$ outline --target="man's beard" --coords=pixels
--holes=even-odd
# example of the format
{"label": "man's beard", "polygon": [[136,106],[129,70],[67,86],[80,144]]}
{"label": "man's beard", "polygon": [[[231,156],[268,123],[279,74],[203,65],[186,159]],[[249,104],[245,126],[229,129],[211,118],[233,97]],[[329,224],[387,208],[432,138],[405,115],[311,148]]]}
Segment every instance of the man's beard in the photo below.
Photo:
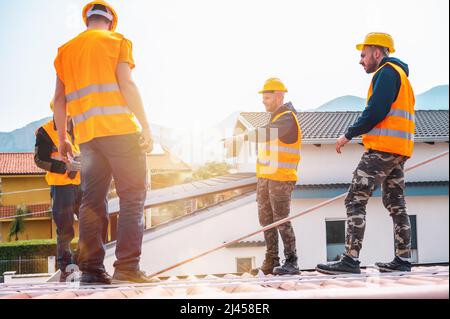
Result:
{"label": "man's beard", "polygon": [[374,60],[372,60],[374,61],[367,65],[366,73],[367,72],[369,74],[374,72],[376,71],[378,66],[376,61]]}

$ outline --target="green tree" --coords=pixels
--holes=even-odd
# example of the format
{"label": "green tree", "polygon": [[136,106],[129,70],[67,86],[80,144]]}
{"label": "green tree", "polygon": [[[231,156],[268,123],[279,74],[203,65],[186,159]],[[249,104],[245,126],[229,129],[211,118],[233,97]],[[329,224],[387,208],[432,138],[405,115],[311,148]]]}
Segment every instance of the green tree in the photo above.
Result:
{"label": "green tree", "polygon": [[229,174],[229,170],[232,169],[230,165],[224,162],[216,162],[212,161],[214,162],[208,162],[204,165],[195,171],[193,175],[194,180],[202,180]]}
{"label": "green tree", "polygon": [[23,215],[27,214],[30,212],[29,211],[26,207],[22,206],[18,206],[16,212],[16,216],[10,227],[8,238],[9,242],[14,235],[15,237],[15,241],[18,241],[18,236],[19,234],[24,232],[25,230],[25,224]]}

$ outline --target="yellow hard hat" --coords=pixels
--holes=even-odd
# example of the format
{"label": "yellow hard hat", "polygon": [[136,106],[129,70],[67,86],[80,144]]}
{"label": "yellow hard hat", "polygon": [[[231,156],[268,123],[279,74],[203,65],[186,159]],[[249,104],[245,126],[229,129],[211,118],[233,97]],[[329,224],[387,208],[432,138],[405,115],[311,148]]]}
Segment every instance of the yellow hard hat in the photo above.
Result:
{"label": "yellow hard hat", "polygon": [[394,41],[390,34],[374,32],[366,35],[364,42],[364,43],[356,45],[357,50],[363,50],[364,46],[368,45],[372,45],[384,47],[388,48],[390,53],[394,53],[395,51],[394,45]]}
{"label": "yellow hard hat", "polygon": [[281,81],[280,79],[276,78],[269,78],[265,83],[263,89],[258,93],[261,94],[267,92],[275,91],[288,92],[288,91],[285,86]]}
{"label": "yellow hard hat", "polygon": [[[84,23],[85,21],[85,23],[87,27],[88,11],[96,4],[105,6],[109,12],[103,16],[109,18],[111,17],[112,24],[111,27],[111,31],[115,31],[118,21],[118,17],[113,7],[105,1],[99,0],[97,1],[93,1],[85,5],[82,12]],[[104,14],[100,12],[99,14],[103,15]]]}

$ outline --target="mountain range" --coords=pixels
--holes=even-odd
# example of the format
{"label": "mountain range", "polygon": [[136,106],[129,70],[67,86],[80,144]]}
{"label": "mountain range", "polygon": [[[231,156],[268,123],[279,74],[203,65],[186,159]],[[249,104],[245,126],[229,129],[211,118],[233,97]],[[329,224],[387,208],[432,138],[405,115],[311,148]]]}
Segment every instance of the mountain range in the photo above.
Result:
{"label": "mountain range", "polygon": [[[449,109],[449,85],[439,85],[423,93],[416,96],[415,110],[426,110]],[[365,107],[366,103],[365,99],[355,96],[347,95],[332,100],[313,110],[314,111],[361,111]]]}

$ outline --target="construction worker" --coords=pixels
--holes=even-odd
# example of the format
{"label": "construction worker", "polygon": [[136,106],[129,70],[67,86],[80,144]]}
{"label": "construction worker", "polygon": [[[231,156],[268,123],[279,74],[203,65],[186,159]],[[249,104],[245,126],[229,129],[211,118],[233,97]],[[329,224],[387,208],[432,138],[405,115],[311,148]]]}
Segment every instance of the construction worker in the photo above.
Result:
{"label": "construction worker", "polygon": [[[57,75],[55,94],[55,118],[57,126],[65,125],[67,111],[72,115],[75,137],[79,143],[82,156],[81,175],[82,201],[80,209],[80,244],[79,267],[81,271],[81,284],[108,284],[121,281],[143,283],[152,281],[139,267],[144,226],[143,219],[143,211],[146,194],[146,152],[151,152],[153,145],[150,128],[138,89],[131,77],[131,71],[135,66],[133,58],[131,42],[122,35],[115,32],[118,17],[114,9],[106,1],[92,1],[84,7],[82,13],[87,29],[76,37],[60,47],[54,63]],[[107,196],[113,175],[120,202],[120,208],[117,233],[115,270],[112,278],[106,271],[104,264],[105,248],[108,226],[108,207]],[[59,130],[60,146],[60,153],[66,161],[72,156],[65,130]]]}
{"label": "construction worker", "polygon": [[[258,143],[258,154],[256,170],[258,180],[257,185],[257,195],[259,222],[263,227],[287,217],[290,212],[291,194],[295,187],[297,179],[297,169],[300,159],[301,135],[301,129],[296,115],[296,111],[290,102],[284,104],[284,97],[287,90],[284,84],[278,78],[270,78],[265,83],[261,92],[266,111],[271,113],[270,123],[257,130],[256,139]],[[295,235],[290,221],[277,227],[263,232],[266,244],[266,252],[264,261],[260,269],[265,274],[274,274],[278,275],[299,274]],[[280,267],[278,248],[278,232],[280,233],[284,247],[285,263]]]}
{"label": "construction worker", "polygon": [[406,271],[411,271],[411,265],[409,259],[411,255],[411,230],[409,217],[407,213],[404,195],[405,184],[404,175],[404,164],[412,156],[414,141],[414,106],[415,102],[414,93],[408,78],[409,72],[408,65],[396,58],[388,57],[395,52],[393,39],[390,35],[383,33],[369,33],[366,37],[364,43],[357,45],[357,49],[362,51],[360,63],[368,74],[374,73],[369,89],[366,108],[358,119],[336,142],[336,152],[341,154],[341,148],[353,138],[362,135],[362,141],[366,150],[358,166],[354,172],[352,182],[345,203],[347,211],[347,221],[345,245],[345,252],[339,262],[318,265],[316,270],[328,274],[351,273],[360,273],[359,256],[362,245],[366,223],[366,205],[376,188],[381,185],[383,204],[390,213],[394,224],[395,242],[395,257],[392,262],[375,264],[381,272]]}
{"label": "construction worker", "polygon": [[[77,161],[63,162],[58,150],[59,144],[58,134],[54,119],[53,119],[37,129],[34,159],[36,165],[46,171],[45,179],[50,187],[52,203],[52,216],[56,225],[57,241],[57,267],[60,271],[60,281],[64,283],[71,272],[67,267],[71,264],[77,264],[76,252],[71,251],[70,244],[74,237],[74,215],[78,215],[81,200],[80,179],[80,163]],[[67,123],[67,130],[70,146],[74,155],[79,153],[79,149],[76,143],[74,143],[73,128],[69,117]],[[54,110],[53,100],[50,104],[51,111]]]}

